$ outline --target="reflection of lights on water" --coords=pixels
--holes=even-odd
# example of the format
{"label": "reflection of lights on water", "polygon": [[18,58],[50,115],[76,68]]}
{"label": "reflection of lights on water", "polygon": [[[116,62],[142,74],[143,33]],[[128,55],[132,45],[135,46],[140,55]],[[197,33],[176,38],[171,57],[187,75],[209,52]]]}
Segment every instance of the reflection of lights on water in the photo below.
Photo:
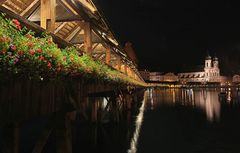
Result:
{"label": "reflection of lights on water", "polygon": [[230,103],[231,101],[231,90],[228,90],[227,95],[227,102]]}
{"label": "reflection of lights on water", "polygon": [[140,132],[142,123],[143,121],[144,116],[145,102],[146,98],[144,93],[144,98],[141,106],[140,109],[139,113],[136,119],[136,128],[133,136],[131,140],[131,144],[129,149],[128,152],[129,153],[136,153],[137,151],[137,145]]}
{"label": "reflection of lights on water", "polygon": [[217,92],[215,92],[208,90],[203,90],[202,92],[202,96],[198,97],[200,103],[202,108],[205,108],[205,110],[208,121],[212,121],[216,119],[217,121],[220,117],[220,107],[221,107],[219,102],[218,100],[218,96]]}
{"label": "reflection of lights on water", "polygon": [[174,89],[172,95],[173,99],[173,103],[177,102],[176,101],[176,96],[175,91]]}

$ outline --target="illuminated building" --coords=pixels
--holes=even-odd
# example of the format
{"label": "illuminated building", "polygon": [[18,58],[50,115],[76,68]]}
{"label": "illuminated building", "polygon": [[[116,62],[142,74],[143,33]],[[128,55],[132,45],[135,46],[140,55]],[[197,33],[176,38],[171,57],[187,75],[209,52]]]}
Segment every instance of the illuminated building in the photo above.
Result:
{"label": "illuminated building", "polygon": [[198,70],[198,71],[195,70],[187,72],[179,73],[178,72],[178,76],[180,83],[184,84],[187,83],[196,83],[194,82],[203,83],[221,83],[226,81],[226,77],[220,75],[220,71],[218,58],[215,56],[214,58],[210,58],[212,57],[208,55],[205,59],[205,65],[201,67]]}

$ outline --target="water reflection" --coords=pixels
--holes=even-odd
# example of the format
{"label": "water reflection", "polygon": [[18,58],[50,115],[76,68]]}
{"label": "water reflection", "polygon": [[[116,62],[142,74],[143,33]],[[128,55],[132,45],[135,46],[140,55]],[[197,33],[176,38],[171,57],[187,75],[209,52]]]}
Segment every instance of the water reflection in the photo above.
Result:
{"label": "water reflection", "polygon": [[220,119],[221,105],[222,104],[230,104],[239,103],[240,99],[240,91],[236,88],[230,89],[232,88],[223,88],[219,89],[209,88],[199,88],[191,89],[193,88],[185,89],[159,89],[155,90],[151,88],[146,92],[148,93],[147,102],[148,108],[154,109],[155,108],[162,104],[175,105],[175,104],[195,107],[204,111],[209,122],[210,121],[217,121]]}
{"label": "water reflection", "polygon": [[138,140],[142,124],[144,116],[145,104],[145,102],[144,102],[146,99],[146,91],[144,94],[144,98],[140,108],[139,110],[139,114],[137,115],[135,123],[136,127],[134,132],[133,137],[131,140],[130,149],[129,148],[128,153],[135,153],[137,152],[137,148]]}

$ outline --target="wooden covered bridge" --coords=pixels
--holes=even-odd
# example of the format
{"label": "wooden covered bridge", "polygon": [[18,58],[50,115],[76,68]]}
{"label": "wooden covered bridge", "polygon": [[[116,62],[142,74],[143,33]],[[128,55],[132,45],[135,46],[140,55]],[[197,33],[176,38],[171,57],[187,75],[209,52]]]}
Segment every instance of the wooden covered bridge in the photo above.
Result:
{"label": "wooden covered bridge", "polygon": [[[46,31],[50,35],[53,42],[57,44],[60,49],[67,47],[74,46],[80,56],[86,55],[95,61],[105,69],[109,68],[111,73],[111,77],[106,76],[107,73],[97,79],[93,79],[96,73],[82,74],[78,77],[70,78],[65,77],[59,80],[51,81],[52,78],[46,81],[44,77],[40,77],[37,81],[31,78],[19,76],[17,70],[13,68],[14,76],[9,73],[9,68],[4,69],[5,64],[0,65],[0,72],[8,72],[0,75],[0,153],[18,153],[22,152],[41,153],[45,152],[51,137],[55,137],[56,141],[54,152],[63,153],[73,153],[72,136],[72,123],[79,121],[88,121],[92,123],[100,123],[104,120],[118,122],[125,119],[125,117],[134,106],[137,101],[141,101],[141,96],[137,96],[132,93],[145,84],[137,69],[137,62],[134,56],[133,50],[128,44],[125,48],[121,46],[100,10],[92,0],[0,0],[0,12],[6,14],[3,18],[13,19],[29,30],[35,31],[36,38]],[[12,41],[16,37],[10,38],[2,36],[0,31],[1,42],[0,49],[0,62],[4,63],[3,58],[7,59],[14,57],[16,48]],[[35,135],[27,134],[23,135],[22,130],[34,120],[40,117],[45,118],[46,122],[38,126],[39,133]],[[25,57],[44,52],[44,50],[29,50]],[[23,140],[26,141],[29,137],[34,138],[24,150],[21,145]],[[11,39],[9,49],[2,49],[2,44],[7,45],[6,39]],[[13,63],[22,62],[20,51],[18,57]],[[46,67],[47,71],[52,70],[51,63],[47,62]],[[119,82],[113,79],[114,75],[118,75],[118,80],[124,79],[124,81]],[[100,80],[105,77],[108,77],[110,81]],[[91,79],[86,79],[86,76],[91,75]],[[39,55],[38,59],[42,59],[43,55]],[[46,58],[51,59],[52,55]]]}
{"label": "wooden covered bridge", "polygon": [[[55,41],[61,44],[69,45],[73,45],[77,47],[80,51],[84,52],[101,61],[132,78],[137,80],[142,81],[142,79],[136,67],[136,62],[128,56],[130,54],[126,52],[114,35],[102,13],[91,0],[0,0],[1,8],[1,12],[4,12],[8,14],[13,18],[17,18],[27,26],[35,31],[40,31],[41,28],[45,29],[55,35]],[[40,27],[36,26],[39,25]]]}

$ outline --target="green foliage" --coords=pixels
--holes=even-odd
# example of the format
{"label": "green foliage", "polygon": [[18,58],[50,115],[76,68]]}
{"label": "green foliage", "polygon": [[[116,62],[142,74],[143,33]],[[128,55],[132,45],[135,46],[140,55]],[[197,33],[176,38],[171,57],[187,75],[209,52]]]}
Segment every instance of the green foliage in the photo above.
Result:
{"label": "green foliage", "polygon": [[0,17],[0,77],[5,77],[12,76],[23,77],[31,79],[42,80],[52,80],[61,79],[67,77],[76,78],[81,77],[85,77],[92,78],[104,81],[111,81],[121,83],[127,83],[143,85],[144,84],[128,77],[120,72],[112,69],[99,61],[94,60],[89,56],[85,54],[81,56],[75,47],[68,47],[64,49],[60,49],[52,40],[51,36],[45,33],[41,35],[44,37],[35,37],[33,32],[21,27],[20,23],[16,20],[9,20],[5,18],[4,13]]}

